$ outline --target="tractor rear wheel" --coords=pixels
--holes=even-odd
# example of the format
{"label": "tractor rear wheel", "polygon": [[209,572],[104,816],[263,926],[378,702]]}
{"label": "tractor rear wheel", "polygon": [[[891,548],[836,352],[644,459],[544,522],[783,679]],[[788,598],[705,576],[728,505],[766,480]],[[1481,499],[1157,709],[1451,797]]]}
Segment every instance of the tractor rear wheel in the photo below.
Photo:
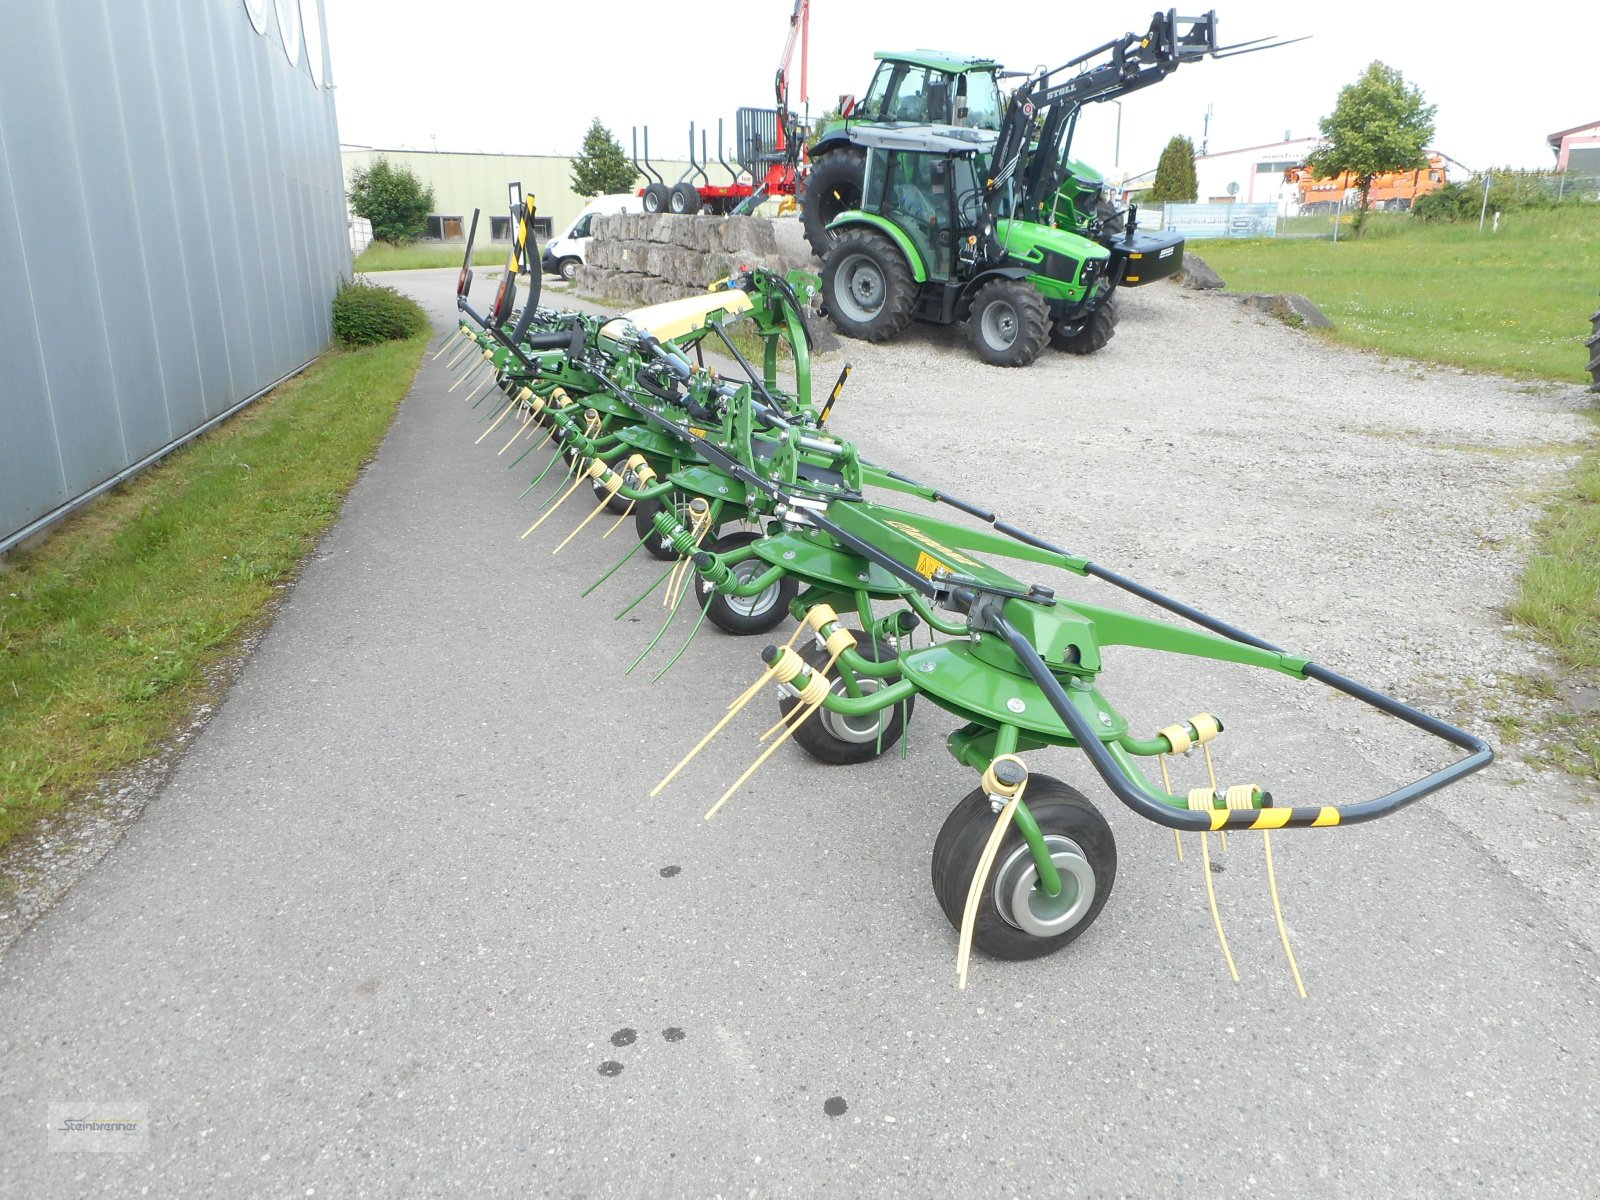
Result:
{"label": "tractor rear wheel", "polygon": [[682,215],[692,215],[699,212],[702,206],[702,199],[698,190],[691,184],[681,183],[674,186],[669,193],[668,206],[672,213]]}
{"label": "tractor rear wheel", "polygon": [[1009,367],[1029,366],[1044,349],[1050,335],[1050,317],[1048,304],[1038,290],[1024,280],[998,278],[980,287],[972,303],[969,319],[969,339],[975,354],[988,364]]}
{"label": "tractor rear wheel", "polygon": [[823,287],[828,313],[843,335],[871,342],[886,341],[902,331],[913,317],[917,288],[909,263],[896,245],[884,235],[868,228],[848,231],[828,250],[823,266]]}
{"label": "tractor rear wheel", "polygon": [[[1038,870],[1028,845],[1014,823],[1004,836],[979,903],[974,924],[973,946],[994,957],[1013,961],[1048,955],[1077,938],[1098,916],[1112,890],[1118,860],[1112,828],[1092,803],[1074,788],[1052,777],[1034,774],[1026,785],[1023,799],[1039,827],[1062,884],[1061,892],[1052,899],[1038,887]],[[973,877],[997,817],[982,786],[969,793],[950,813],[938,835],[932,855],[932,883],[937,900],[951,924],[960,930]]]}
{"label": "tractor rear wheel", "polygon": [[[914,698],[908,697],[905,701],[874,713],[851,717],[821,707],[797,728],[791,739],[817,761],[835,765],[855,764],[869,761],[898,744],[914,709]],[[875,662],[894,661],[896,649],[886,641],[869,638],[858,632],[857,653]],[[863,675],[856,676],[857,690],[863,695],[869,695],[899,680],[899,674],[883,677]],[[827,663],[828,654],[808,638],[797,651],[813,671]],[[799,703],[793,696],[784,696],[779,702],[780,712],[787,717]],[[835,669],[831,690],[836,695],[845,696],[850,694]]]}
{"label": "tractor rear wheel", "polygon": [[1052,345],[1071,354],[1085,355],[1094,353],[1104,348],[1114,335],[1119,316],[1114,297],[1109,297],[1087,317],[1067,325],[1058,321],[1052,331]]}
{"label": "tractor rear wheel", "polygon": [[814,162],[806,178],[804,194],[801,198],[801,220],[806,239],[818,258],[826,258],[829,249],[837,239],[836,233],[826,226],[842,213],[860,207],[865,166],[865,154],[854,147],[827,152]]}
{"label": "tractor rear wheel", "polygon": [[667,209],[670,193],[669,188],[663,183],[651,183],[645,188],[642,199],[643,210],[647,213],[660,213]]}

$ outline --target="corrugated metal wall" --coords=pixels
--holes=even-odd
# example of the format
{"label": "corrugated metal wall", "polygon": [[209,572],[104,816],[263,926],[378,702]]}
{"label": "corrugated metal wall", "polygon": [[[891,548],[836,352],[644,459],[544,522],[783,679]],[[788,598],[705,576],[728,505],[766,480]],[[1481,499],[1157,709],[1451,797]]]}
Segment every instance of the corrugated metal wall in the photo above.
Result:
{"label": "corrugated metal wall", "polygon": [[0,37],[0,548],[304,365],[330,345],[330,301],[340,277],[350,272],[341,162],[318,0],[0,0],[4,30]]}

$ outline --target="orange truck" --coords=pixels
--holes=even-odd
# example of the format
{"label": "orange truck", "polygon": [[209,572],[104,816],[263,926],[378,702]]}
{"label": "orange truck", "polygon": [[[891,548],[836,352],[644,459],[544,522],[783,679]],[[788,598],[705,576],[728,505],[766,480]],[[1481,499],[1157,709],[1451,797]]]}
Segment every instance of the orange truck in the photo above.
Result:
{"label": "orange truck", "polygon": [[[1436,154],[1430,155],[1428,168],[1410,171],[1387,173],[1375,177],[1371,185],[1369,201],[1373,209],[1409,209],[1416,198],[1443,186],[1446,181],[1444,158]],[[1300,203],[1302,212],[1331,209],[1343,200],[1356,201],[1357,182],[1347,171],[1332,179],[1314,179],[1308,167],[1302,165],[1285,171],[1285,181],[1298,185]]]}

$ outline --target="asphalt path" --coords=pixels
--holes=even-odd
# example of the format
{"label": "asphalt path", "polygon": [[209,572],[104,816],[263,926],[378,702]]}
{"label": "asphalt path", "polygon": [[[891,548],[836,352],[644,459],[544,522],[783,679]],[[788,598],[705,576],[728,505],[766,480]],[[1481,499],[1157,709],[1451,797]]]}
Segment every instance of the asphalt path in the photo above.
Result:
{"label": "asphalt path", "polygon": [[[771,702],[724,735],[658,800],[646,793],[760,670],[759,643],[705,631],[661,683],[649,682],[687,622],[635,673],[623,673],[664,616],[656,599],[612,619],[655,575],[637,557],[587,600],[578,595],[632,544],[590,529],[551,555],[592,503],[582,494],[524,542],[534,501],[518,499],[543,451],[511,471],[443,368],[426,360],[397,421],[257,651],[164,790],[108,857],[0,961],[0,1190],[8,1196],[704,1196],[761,1195],[1308,1196],[1595,1195],[1600,1059],[1597,965],[1584,933],[1472,832],[1505,803],[1506,778],[1494,772],[1374,825],[1279,836],[1276,872],[1310,998],[1298,999],[1273,924],[1258,840],[1235,835],[1213,875],[1241,981],[1229,978],[1213,930],[1194,840],[1179,864],[1172,835],[1122,810],[1075,757],[1059,751],[1035,763],[1095,796],[1119,838],[1115,893],[1096,925],[1064,953],[1028,964],[976,959],[967,991],[955,987],[955,934],[932,899],[928,856],[943,816],[974,782],[940,744],[955,721],[922,705],[908,749],[859,768],[827,768],[788,746],[710,823],[701,813],[755,755]],[[1107,693],[1156,725],[1207,707],[1258,729],[1296,773],[1246,744],[1226,750],[1229,776],[1342,800],[1378,794],[1441,755],[1299,685],[1227,667],[1174,675],[1156,655],[1137,655]],[[851,347],[859,371],[840,418],[874,456],[994,503],[1046,534],[1081,537],[1082,496],[1001,461],[982,473],[903,412],[872,415],[871,352]],[[147,1104],[149,1148],[119,1155],[48,1151],[47,1106],[62,1101]],[[1178,514],[1195,511],[1132,457],[1100,466]],[[396,274],[447,328],[453,271]],[[937,424],[970,416],[973,397],[931,379],[917,383]],[[1252,605],[1196,570],[1184,595],[1232,616]],[[1065,473],[1076,433],[1059,424],[1042,432]],[[953,371],[965,352],[936,342],[930,352]],[[1008,389],[1029,386],[1027,373],[988,372]],[[1292,611],[1275,593],[1261,612]]]}

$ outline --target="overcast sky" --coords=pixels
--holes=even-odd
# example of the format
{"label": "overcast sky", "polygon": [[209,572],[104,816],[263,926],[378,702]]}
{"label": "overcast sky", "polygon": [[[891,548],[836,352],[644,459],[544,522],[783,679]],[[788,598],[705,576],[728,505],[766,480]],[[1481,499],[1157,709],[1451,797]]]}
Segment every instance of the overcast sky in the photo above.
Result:
{"label": "overcast sky", "polygon": [[[542,0],[325,0],[341,141],[377,147],[538,154],[574,154],[591,119],[598,116],[628,150],[631,126],[649,124],[652,150],[658,157],[682,157],[691,119],[714,130],[741,105],[767,107],[794,0],[745,0],[693,5],[625,0],[557,4]],[[1546,134],[1600,119],[1600,3],[1549,0],[1494,6],[1351,0],[1314,6],[1250,0],[1218,0],[1219,38],[1224,44],[1270,34],[1313,40],[1266,53],[1183,65],[1170,78],[1122,101],[1120,143],[1115,106],[1101,103],[1085,111],[1077,155],[1111,176],[1152,169],[1167,138],[1182,132],[1201,145],[1207,108],[1212,110],[1208,144],[1214,152],[1314,134],[1342,88],[1376,57],[1398,69],[1438,107],[1434,147],[1470,166],[1552,167]],[[910,4],[813,0],[808,88],[813,114],[829,109],[841,93],[865,93],[875,50],[927,48],[993,56],[1015,70],[1059,64],[1113,37],[1149,26],[1152,4],[1045,2],[1026,7],[924,0]],[[973,21],[974,13],[995,16],[992,28]]]}

